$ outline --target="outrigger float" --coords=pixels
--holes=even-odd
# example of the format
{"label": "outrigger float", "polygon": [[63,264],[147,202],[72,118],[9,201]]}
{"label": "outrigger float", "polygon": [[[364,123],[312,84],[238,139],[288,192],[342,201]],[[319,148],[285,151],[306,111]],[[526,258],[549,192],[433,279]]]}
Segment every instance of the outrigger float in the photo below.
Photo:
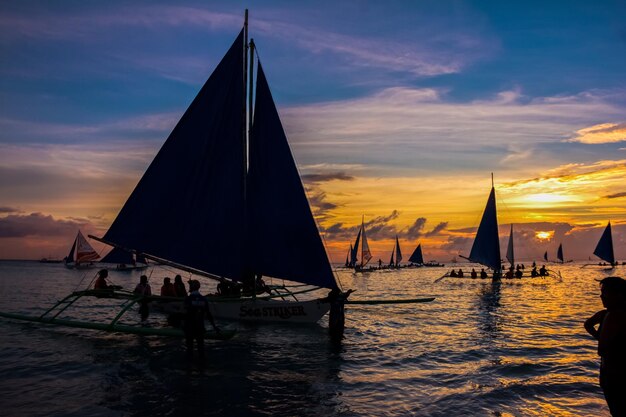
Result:
{"label": "outrigger float", "polygon": [[[122,316],[138,303],[148,299],[157,302],[171,301],[180,302],[180,299],[172,299],[168,297],[142,297],[125,290],[103,290],[89,289],[80,291],[75,291],[59,301],[39,316],[34,316],[14,313],[0,312],[0,317],[16,320],[52,325],[95,330],[114,333],[121,333],[151,336],[184,337],[183,329],[174,327],[159,327],[128,324],[121,322]],[[77,305],[78,301],[85,297],[91,297],[122,300],[121,309],[113,319],[107,323],[84,321],[63,318],[62,314],[67,312],[70,307]],[[231,338],[236,334],[234,330],[221,328],[218,332],[213,329],[205,331],[205,339],[226,340]]]}

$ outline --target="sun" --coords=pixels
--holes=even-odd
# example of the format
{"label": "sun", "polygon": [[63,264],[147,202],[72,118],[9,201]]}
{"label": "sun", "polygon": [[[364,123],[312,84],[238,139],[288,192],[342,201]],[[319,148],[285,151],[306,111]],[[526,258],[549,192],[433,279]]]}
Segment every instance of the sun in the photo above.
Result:
{"label": "sun", "polygon": [[538,231],[535,233],[535,237],[540,240],[547,240],[551,239],[554,233],[553,231]]}

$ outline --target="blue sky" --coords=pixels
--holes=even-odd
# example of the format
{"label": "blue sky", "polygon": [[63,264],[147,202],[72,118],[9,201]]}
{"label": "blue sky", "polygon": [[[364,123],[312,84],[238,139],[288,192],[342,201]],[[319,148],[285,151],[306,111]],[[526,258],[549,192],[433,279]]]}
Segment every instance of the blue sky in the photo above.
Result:
{"label": "blue sky", "polygon": [[[244,8],[250,8],[250,28],[302,174],[349,178],[349,187],[357,194],[383,195],[392,183],[419,182],[468,199],[472,210],[484,203],[492,171],[509,186],[562,175],[615,172],[626,166],[626,3],[618,1],[363,1],[267,1],[105,2],[61,1],[2,2],[0,11],[0,217],[0,239],[26,251],[25,236],[15,236],[13,222],[26,222],[34,212],[75,229],[77,223],[99,230],[105,229],[149,162],[241,28]],[[313,198],[343,209],[319,215],[331,223],[358,222],[366,207],[350,206],[331,185],[310,184]],[[371,208],[370,216],[385,216],[395,210],[405,213],[404,227],[415,222],[419,209],[402,207]],[[625,192],[615,179],[600,189],[597,181],[586,192],[603,196]],[[464,216],[456,212],[447,218],[426,213],[431,223],[450,222],[466,227]],[[623,198],[613,198],[597,217],[623,209]],[[581,212],[565,219],[573,224],[589,221]],[[597,210],[585,201],[580,210]],[[486,180],[474,188],[478,178]]]}

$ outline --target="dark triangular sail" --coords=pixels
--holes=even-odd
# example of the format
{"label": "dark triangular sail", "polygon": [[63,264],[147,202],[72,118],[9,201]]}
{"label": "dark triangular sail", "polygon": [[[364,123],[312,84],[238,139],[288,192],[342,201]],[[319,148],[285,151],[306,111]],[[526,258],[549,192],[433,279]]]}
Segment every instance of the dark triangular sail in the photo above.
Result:
{"label": "dark triangular sail", "polygon": [[74,262],[75,250],[76,250],[77,238],[75,238],[70,251],[68,255],[65,259],[66,264],[67,263]]}
{"label": "dark triangular sail", "polygon": [[609,221],[593,253],[593,254],[597,256],[603,260],[611,264],[615,264],[611,227],[610,221]]}
{"label": "dark triangular sail", "polygon": [[414,251],[409,259],[410,262],[417,264],[422,264],[424,263],[422,251],[421,246],[419,243],[417,247]]}
{"label": "dark triangular sail", "polygon": [[510,263],[513,268],[514,265],[514,253],[513,232],[513,228],[511,223],[511,225],[510,234],[507,249],[506,257],[507,259]]}
{"label": "dark triangular sail", "polygon": [[120,264],[132,265],[134,263],[133,254],[120,248],[115,247],[99,261],[103,263]]}
{"label": "dark triangular sail", "polygon": [[360,241],[361,234],[361,230],[360,228],[356,238],[355,243],[352,249],[351,256],[351,266],[355,268],[357,261],[358,263],[358,252]]}
{"label": "dark triangular sail", "polygon": [[244,197],[243,189],[244,175],[243,111],[245,107],[243,66],[244,48],[243,30],[202,88],[166,141],[103,238],[117,245],[218,275],[241,279],[243,275]]}
{"label": "dark triangular sail", "polygon": [[495,271],[501,271],[501,261],[497,218],[495,194],[495,188],[492,187],[480,224],[478,228],[472,248],[469,257],[470,261],[479,263],[491,268]]}
{"label": "dark triangular sail", "polygon": [[557,259],[562,263],[564,262],[563,251],[562,244],[559,244],[559,246],[557,250]]}
{"label": "dark triangular sail", "polygon": [[262,68],[259,62],[258,69],[254,120],[250,137],[247,205],[249,228],[249,245],[255,244],[250,250],[251,270],[260,274],[328,288],[336,287],[334,276],[313,216],[281,123]]}
{"label": "dark triangular sail", "polygon": [[361,265],[362,267],[366,265],[371,259],[372,257],[371,253],[367,239],[364,224],[362,220],[361,230],[362,230],[361,253]]}
{"label": "dark triangular sail", "polygon": [[402,254],[399,243],[398,236],[396,236],[396,244],[395,248],[396,254],[396,264],[399,264],[402,260],[403,259]]}

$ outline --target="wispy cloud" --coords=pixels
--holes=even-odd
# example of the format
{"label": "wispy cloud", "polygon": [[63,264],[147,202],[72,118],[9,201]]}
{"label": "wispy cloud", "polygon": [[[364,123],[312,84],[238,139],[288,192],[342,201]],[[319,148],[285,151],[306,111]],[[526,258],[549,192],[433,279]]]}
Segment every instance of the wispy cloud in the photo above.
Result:
{"label": "wispy cloud", "polygon": [[568,140],[571,142],[578,142],[588,144],[597,144],[621,142],[626,141],[626,123],[604,123],[580,129],[576,132],[576,136]]}
{"label": "wispy cloud", "polygon": [[95,229],[87,219],[56,219],[52,216],[41,213],[23,214],[12,214],[4,217],[0,217],[0,238],[9,238],[35,236],[45,237],[58,236],[66,236],[74,234],[81,228],[89,231]]}
{"label": "wispy cloud", "polygon": [[[524,100],[516,93],[511,95],[499,94],[491,100],[458,103],[446,101],[444,91],[433,89],[416,89],[398,87],[386,89],[366,98],[316,104],[282,109],[283,121],[296,151],[308,152],[309,147],[326,147],[333,150],[325,153],[328,163],[357,160],[356,156],[369,163],[370,169],[375,165],[372,154],[378,155],[377,161],[390,169],[420,166],[436,169],[442,166],[452,170],[456,165],[468,169],[468,161],[484,170],[484,159],[500,161],[503,168],[525,166],[531,158],[535,162],[545,156],[532,151],[534,147],[561,142],[582,125],[601,119],[621,117],[624,109],[604,101],[601,97],[584,94],[557,100],[551,98]],[[552,154],[551,158],[558,158],[559,154]],[[315,162],[305,158],[306,164]]]}
{"label": "wispy cloud", "polygon": [[26,14],[6,13],[0,16],[0,30],[4,38],[13,38],[20,37],[50,39],[69,39],[84,38],[105,30],[124,27],[142,27],[162,31],[164,27],[181,27],[196,26],[211,30],[227,28],[235,28],[242,25],[242,19],[240,15],[210,11],[200,8],[160,6],[151,5],[147,7],[129,6],[112,9],[108,8],[100,10],[95,9],[85,12],[79,12],[47,13],[41,12]]}
{"label": "wispy cloud", "polygon": [[435,236],[439,234],[447,228],[448,222],[441,222],[435,226],[432,230],[425,232],[423,230],[425,226],[427,219],[423,217],[420,217],[409,227],[405,235],[409,239],[416,239],[423,236],[430,237]]}
{"label": "wispy cloud", "polygon": [[20,211],[19,209],[11,207],[5,206],[0,206],[0,213],[16,213]]}

